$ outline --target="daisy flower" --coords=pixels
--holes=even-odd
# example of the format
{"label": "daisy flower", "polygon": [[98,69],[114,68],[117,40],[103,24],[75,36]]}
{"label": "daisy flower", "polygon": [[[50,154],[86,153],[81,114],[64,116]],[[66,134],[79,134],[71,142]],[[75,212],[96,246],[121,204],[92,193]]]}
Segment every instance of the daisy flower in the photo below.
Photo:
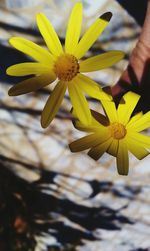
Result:
{"label": "daisy flower", "polygon": [[81,61],[80,60],[85,54],[107,26],[112,16],[110,12],[105,13],[94,22],[85,33],[80,40],[80,36],[82,21],[82,3],[78,2],[74,7],[71,14],[67,28],[64,48],[63,48],[57,35],[54,29],[46,16],[42,13],[37,14],[37,24],[41,34],[45,40],[48,50],[45,49],[30,41],[20,37],[12,37],[9,41],[12,46],[18,50],[26,54],[35,60],[36,62],[21,63],[9,67],[6,71],[8,75],[15,76],[22,76],[35,75],[26,80],[19,83],[11,88],[8,93],[11,96],[15,96],[35,91],[52,83],[53,81],[58,80],[56,85],[47,101],[42,113],[41,120],[41,124],[43,128],[46,128],[54,118],[61,104],[66,91],[68,89],[69,94],[72,105],[77,115],[81,122],[87,125],[91,123],[91,116],[88,103],[85,97],[85,94],[97,99],[104,100],[110,98],[96,83],[81,73],[96,71],[109,67],[123,58],[124,53],[120,51],[110,51],[94,57]]}
{"label": "daisy flower", "polygon": [[[77,140],[73,142],[69,145],[72,152],[76,152],[88,149],[90,148],[88,155],[94,159],[97,160],[106,152],[115,157],[116,157],[117,167],[118,173],[122,175],[128,175],[129,163],[128,151],[132,153],[134,156],[140,160],[147,156],[150,152],[146,149],[150,149],[150,137],[145,135],[140,132],[150,127],[150,111],[143,115],[142,111],[131,117],[131,115],[139,100],[140,96],[132,92],[127,92],[122,98],[117,109],[113,101],[102,101],[102,105],[106,116],[94,111],[91,111],[92,115],[92,120],[91,125],[87,126],[82,123],[78,120],[74,120],[74,126],[79,130],[84,131],[90,133],[89,135]],[[73,113],[75,116],[75,112],[73,109]]]}

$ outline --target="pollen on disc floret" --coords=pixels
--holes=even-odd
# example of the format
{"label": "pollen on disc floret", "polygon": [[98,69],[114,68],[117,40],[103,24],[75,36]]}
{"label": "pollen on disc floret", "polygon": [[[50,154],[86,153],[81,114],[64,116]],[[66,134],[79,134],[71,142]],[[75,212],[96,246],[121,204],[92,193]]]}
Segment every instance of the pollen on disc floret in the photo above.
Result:
{"label": "pollen on disc floret", "polygon": [[57,59],[54,65],[54,70],[58,78],[59,79],[65,81],[70,81],[76,76],[79,71],[79,65],[78,61],[75,56],[74,56],[70,54],[61,54]]}
{"label": "pollen on disc floret", "polygon": [[111,123],[109,127],[111,134],[111,136],[115,139],[119,139],[117,140],[122,139],[125,137],[125,136],[127,132],[125,126],[123,124],[116,122],[112,123]]}

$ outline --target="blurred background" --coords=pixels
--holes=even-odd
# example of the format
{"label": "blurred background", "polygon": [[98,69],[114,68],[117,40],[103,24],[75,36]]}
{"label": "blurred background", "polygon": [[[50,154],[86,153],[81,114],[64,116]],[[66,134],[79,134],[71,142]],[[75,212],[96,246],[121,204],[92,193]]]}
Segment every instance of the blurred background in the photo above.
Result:
{"label": "blurred background", "polygon": [[[9,46],[8,39],[12,36],[20,36],[32,40],[45,48],[45,44],[35,24],[35,16],[37,12],[43,12],[47,15],[57,31],[62,42],[64,41],[66,27],[71,10],[77,0],[0,0],[0,7],[0,251],[53,251],[57,250],[72,251],[150,251],[150,201],[149,197],[150,191],[149,178],[150,180],[149,157],[141,161],[136,160],[133,156],[130,156],[130,173],[128,177],[122,177],[117,174],[115,160],[110,156],[106,154],[97,162],[88,157],[85,152],[72,154],[67,145],[84,134],[74,129],[69,118],[70,103],[67,94],[57,116],[47,130],[43,130],[40,125],[40,114],[51,91],[49,87],[34,93],[17,97],[8,97],[7,90],[21,79],[7,76],[5,72],[7,67],[13,64],[29,61],[27,56],[15,50]],[[129,56],[137,41],[144,19],[146,8],[146,1],[104,0],[83,0],[84,14],[82,34],[97,17],[107,11],[113,11],[113,17],[108,27],[86,56],[95,55],[108,50],[116,49],[123,50],[126,58],[111,68],[90,74],[92,78],[103,86],[115,84],[128,64]],[[99,102],[89,99],[90,105],[98,111],[100,107]]]}

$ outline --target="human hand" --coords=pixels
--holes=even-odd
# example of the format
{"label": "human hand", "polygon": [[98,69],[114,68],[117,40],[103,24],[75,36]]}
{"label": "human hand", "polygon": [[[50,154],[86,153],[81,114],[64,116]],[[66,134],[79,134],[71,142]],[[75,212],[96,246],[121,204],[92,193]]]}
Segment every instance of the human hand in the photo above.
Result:
{"label": "human hand", "polygon": [[115,101],[118,102],[123,94],[129,90],[137,93],[141,95],[141,98],[139,104],[137,108],[137,111],[141,110],[144,112],[146,112],[150,110],[150,103],[149,99],[150,99],[149,93],[150,89],[150,0],[148,0],[147,9],[146,15],[142,31],[135,48],[134,49],[131,55],[129,60],[129,64],[127,68],[116,85],[112,87],[111,91]]}

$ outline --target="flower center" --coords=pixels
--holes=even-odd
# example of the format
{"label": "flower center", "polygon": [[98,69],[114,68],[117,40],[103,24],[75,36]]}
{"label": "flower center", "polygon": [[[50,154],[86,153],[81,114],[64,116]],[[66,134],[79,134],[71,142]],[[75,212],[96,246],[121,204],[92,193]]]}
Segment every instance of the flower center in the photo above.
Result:
{"label": "flower center", "polygon": [[126,130],[125,126],[120,123],[116,122],[112,123],[109,127],[110,127],[111,135],[114,139],[121,139],[125,137],[127,131]]}
{"label": "flower center", "polygon": [[77,59],[73,55],[67,54],[63,54],[58,57],[56,63],[55,61],[54,70],[57,76],[60,80],[66,81],[70,81],[76,76],[79,71],[79,64]]}

